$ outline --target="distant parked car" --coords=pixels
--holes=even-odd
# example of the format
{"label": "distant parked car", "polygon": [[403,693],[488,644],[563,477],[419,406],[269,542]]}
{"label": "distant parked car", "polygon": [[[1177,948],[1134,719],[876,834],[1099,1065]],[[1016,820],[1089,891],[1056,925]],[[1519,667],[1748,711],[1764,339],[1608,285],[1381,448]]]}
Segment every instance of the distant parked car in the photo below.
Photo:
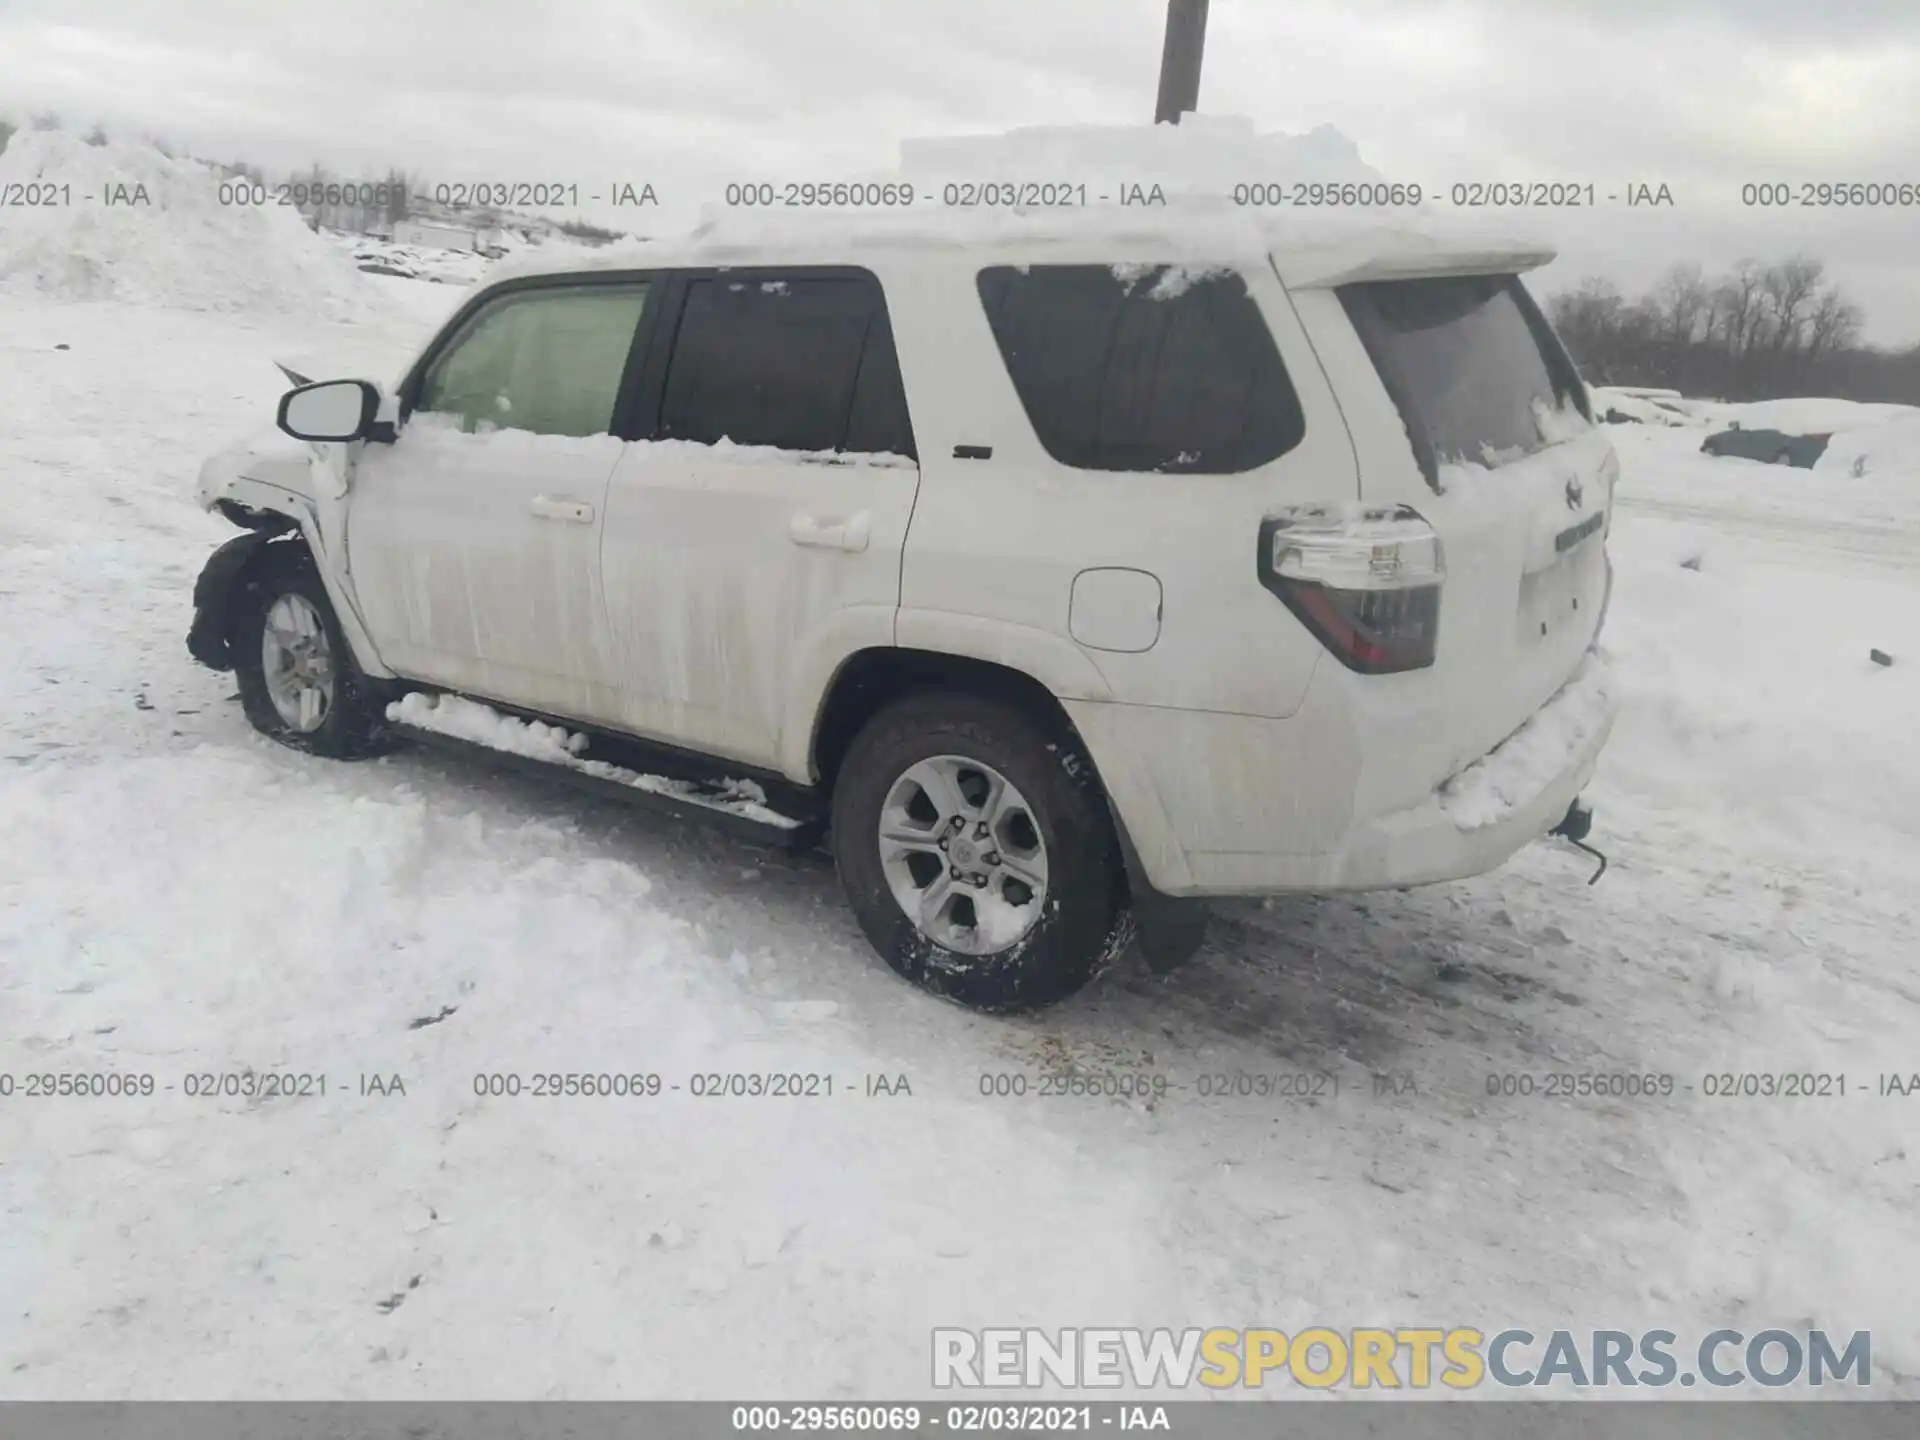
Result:
{"label": "distant parked car", "polygon": [[1702,452],[1713,456],[1743,458],[1766,463],[1812,468],[1826,448],[1831,437],[1830,433],[1794,435],[1774,429],[1744,429],[1737,425],[1708,437],[1701,446]]}

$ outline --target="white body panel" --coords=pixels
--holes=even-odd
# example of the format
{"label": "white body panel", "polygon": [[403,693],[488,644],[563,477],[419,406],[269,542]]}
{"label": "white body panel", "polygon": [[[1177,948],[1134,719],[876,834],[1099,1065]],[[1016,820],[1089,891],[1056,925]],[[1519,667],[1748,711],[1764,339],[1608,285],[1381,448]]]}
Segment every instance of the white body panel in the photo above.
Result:
{"label": "white body panel", "polygon": [[[1046,634],[1079,650],[1112,697],[1125,703],[1283,717],[1298,707],[1321,649],[1299,625],[1276,623],[1278,605],[1256,579],[1253,558],[1260,520],[1274,506],[1358,498],[1359,480],[1338,405],[1270,266],[1243,270],[1307,414],[1306,438],[1286,455],[1254,471],[1229,475],[1093,472],[1060,466],[1042,448],[1003,363],[974,287],[981,260],[964,255],[930,260],[889,298],[927,472],[915,512],[902,583],[902,626],[911,628],[923,615],[956,615]],[[1156,578],[1164,591],[1157,640],[1146,650],[1102,649],[1075,640],[1070,621],[1075,580],[1084,569],[1131,568]],[[955,445],[991,445],[990,460],[953,459]],[[1058,262],[1098,261],[1101,251],[1049,255]]]}
{"label": "white body panel", "polygon": [[[335,469],[347,493],[330,495],[325,463],[295,490],[289,461],[224,461],[202,493],[299,513],[364,666],[766,767],[811,783],[815,724],[835,675],[855,652],[894,646],[991,662],[1029,675],[1060,700],[1083,739],[1153,885],[1176,896],[1418,884],[1488,870],[1557,821],[1591,773],[1612,713],[1603,685],[1569,685],[1592,646],[1606,601],[1605,528],[1561,551],[1565,527],[1608,507],[1615,467],[1602,431],[1589,430],[1498,470],[1451,476],[1437,495],[1416,464],[1400,416],[1330,286],[1353,279],[1530,268],[1545,252],[1376,247],[1359,252],[1175,249],[1149,236],[853,243],[830,234],[817,242],[651,247],[641,256],[596,256],[593,266],[864,265],[882,279],[920,463],[838,463],[688,444],[413,434],[359,447]],[[1003,362],[974,284],[985,265],[1168,261],[1232,264],[1245,277],[1300,399],[1305,437],[1274,461],[1240,474],[1109,473],[1068,469],[1045,453]],[[1255,560],[1260,521],[1282,506],[1411,505],[1437,532],[1448,561],[1435,663],[1400,674],[1349,671],[1258,581]],[[1500,806],[1467,824],[1446,799],[1448,782],[1520,732],[1529,757],[1499,773]],[[990,458],[960,458],[955,447],[991,447]]]}
{"label": "white body panel", "polygon": [[607,688],[611,670],[599,561],[601,514],[609,479],[625,447],[607,436],[578,440],[509,431],[470,437],[415,419],[391,445],[366,445],[353,475],[345,566],[374,645],[394,673],[461,691],[581,719],[610,719],[615,703]]}
{"label": "white body panel", "polygon": [[853,650],[892,643],[903,544],[920,476],[914,463],[894,457],[806,457],[766,449],[657,442],[628,445],[607,492],[604,565],[618,714],[605,717],[625,730],[773,769],[782,765],[783,742],[805,746],[825,679]]}

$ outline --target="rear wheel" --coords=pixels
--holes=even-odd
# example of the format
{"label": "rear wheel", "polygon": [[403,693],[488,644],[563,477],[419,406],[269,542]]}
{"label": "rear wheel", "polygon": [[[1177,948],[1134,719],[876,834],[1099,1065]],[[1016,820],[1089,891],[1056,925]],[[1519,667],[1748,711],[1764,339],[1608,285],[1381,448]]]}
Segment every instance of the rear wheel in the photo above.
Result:
{"label": "rear wheel", "polygon": [[831,833],[836,862],[856,917],[872,945],[896,972],[933,993],[982,1010],[1007,1011],[1047,1005],[1079,989],[1123,948],[1131,932],[1116,841],[1091,766],[1077,748],[1012,705],[964,693],[911,695],[877,714],[851,743],[835,786]]}
{"label": "rear wheel", "polygon": [[258,731],[289,747],[335,758],[358,758],[374,751],[381,728],[377,700],[354,664],[317,571],[303,547],[274,545],[237,581],[230,649],[245,714]]}

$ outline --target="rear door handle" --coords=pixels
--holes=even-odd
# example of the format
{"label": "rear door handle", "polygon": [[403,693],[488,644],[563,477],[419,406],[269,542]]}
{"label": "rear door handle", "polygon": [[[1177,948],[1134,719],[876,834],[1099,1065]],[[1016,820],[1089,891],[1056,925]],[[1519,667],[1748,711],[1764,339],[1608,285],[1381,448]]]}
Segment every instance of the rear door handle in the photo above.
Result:
{"label": "rear door handle", "polygon": [[592,523],[595,515],[594,507],[586,503],[553,498],[546,495],[537,495],[530,501],[529,510],[535,517],[584,524]]}
{"label": "rear door handle", "polygon": [[835,549],[851,553],[863,552],[868,548],[871,522],[870,512],[861,511],[843,520],[825,520],[806,514],[795,514],[789,524],[789,538],[797,545],[813,548]]}

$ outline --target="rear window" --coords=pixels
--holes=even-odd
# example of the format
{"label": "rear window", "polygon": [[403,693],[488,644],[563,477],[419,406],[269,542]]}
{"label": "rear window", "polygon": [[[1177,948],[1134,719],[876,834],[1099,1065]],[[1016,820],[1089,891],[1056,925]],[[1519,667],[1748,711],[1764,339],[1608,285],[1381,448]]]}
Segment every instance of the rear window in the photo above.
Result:
{"label": "rear window", "polygon": [[1571,366],[1516,275],[1490,275],[1373,282],[1340,287],[1339,296],[1404,418],[1431,482],[1437,463],[1471,462],[1493,467],[1534,452],[1564,435],[1553,418],[1566,405],[1584,413],[1584,400]]}
{"label": "rear window", "polygon": [[1304,431],[1300,406],[1266,325],[1241,276],[1230,271],[1164,266],[1039,265],[987,268],[978,277],[978,291],[1009,374],[1043,448],[1059,463],[1096,471],[1240,472],[1265,464],[1298,445]]}

